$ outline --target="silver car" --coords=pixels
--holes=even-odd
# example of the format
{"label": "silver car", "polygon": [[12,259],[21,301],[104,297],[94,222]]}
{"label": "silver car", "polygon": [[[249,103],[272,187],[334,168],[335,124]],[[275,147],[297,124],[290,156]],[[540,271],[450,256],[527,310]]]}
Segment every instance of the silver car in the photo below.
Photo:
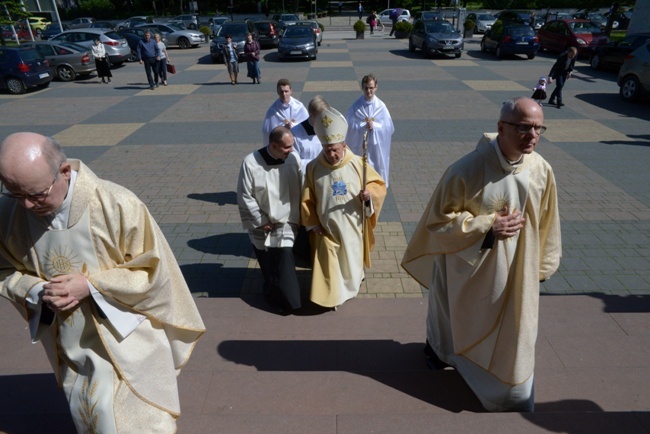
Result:
{"label": "silver car", "polygon": [[78,30],[69,30],[63,32],[51,39],[51,41],[65,42],[69,42],[84,46],[90,49],[93,44],[95,39],[99,39],[103,44],[111,64],[119,66],[129,59],[131,52],[130,48],[126,40],[120,35],[114,31],[108,31],[100,29],[80,29]]}
{"label": "silver car", "polygon": [[95,19],[91,17],[81,17],[73,20],[69,23],[67,25],[69,29],[86,28],[95,21]]}
{"label": "silver car", "polygon": [[205,42],[205,35],[199,31],[183,29],[177,25],[171,24],[144,24],[136,27],[146,28],[155,33],[160,33],[166,36],[169,45],[176,45],[183,50],[191,47],[196,47]]}
{"label": "silver car", "polygon": [[84,46],[79,45],[67,42],[51,41],[25,42],[20,46],[34,48],[46,58],[55,72],[55,77],[62,81],[71,81],[80,76],[88,76],[96,69],[91,50]]}
{"label": "silver car", "polygon": [[626,56],[617,78],[617,83],[620,87],[620,97],[627,102],[634,102],[639,100],[641,96],[650,92],[650,69],[648,66],[650,63],[650,43],[647,43]]}
{"label": "silver car", "polygon": [[474,34],[479,33],[485,33],[488,29],[489,31],[496,20],[494,16],[489,13],[469,13],[466,19],[474,22],[475,24],[473,31]]}
{"label": "silver car", "polygon": [[184,15],[179,15],[170,19],[169,22],[173,24],[177,22],[182,22],[185,26],[185,28],[192,30],[198,30],[198,21],[197,16],[189,14],[182,14]]}
{"label": "silver car", "polygon": [[231,20],[227,17],[223,17],[219,16],[220,17],[214,17],[209,19],[209,25],[211,26],[212,34],[213,37],[217,34],[219,29],[224,22]]}

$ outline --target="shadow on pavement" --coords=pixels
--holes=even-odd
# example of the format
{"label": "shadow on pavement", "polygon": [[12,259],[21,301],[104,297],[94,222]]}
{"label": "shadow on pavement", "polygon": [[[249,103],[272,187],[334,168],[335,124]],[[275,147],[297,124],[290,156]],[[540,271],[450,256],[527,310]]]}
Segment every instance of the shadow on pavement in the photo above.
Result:
{"label": "shadow on pavement", "polygon": [[637,118],[650,121],[650,110],[646,110],[643,104],[623,102],[617,93],[584,93],[582,94],[578,94],[574,97],[590,104],[623,116],[633,118]]}
{"label": "shadow on pavement", "polygon": [[236,192],[232,191],[223,191],[225,192],[203,193],[192,193],[187,195],[188,198],[193,199],[214,203],[215,203],[221,206],[226,205],[237,205],[237,196]]}
{"label": "shadow on pavement", "polygon": [[[646,313],[650,312],[650,295],[620,295],[597,293],[584,293],[583,295],[599,299],[604,303],[603,312],[612,313]],[[559,294],[542,294],[541,297],[562,297],[567,295]]]}

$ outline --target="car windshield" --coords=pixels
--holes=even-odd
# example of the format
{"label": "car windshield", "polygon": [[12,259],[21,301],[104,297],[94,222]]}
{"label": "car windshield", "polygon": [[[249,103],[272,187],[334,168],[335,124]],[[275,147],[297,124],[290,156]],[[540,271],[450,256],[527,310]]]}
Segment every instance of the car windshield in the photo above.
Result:
{"label": "car windshield", "polygon": [[450,33],[454,32],[453,26],[450,23],[446,22],[434,21],[426,22],[426,33]]}
{"label": "car windshield", "polygon": [[303,37],[308,37],[313,34],[313,32],[309,27],[303,26],[298,27],[294,26],[290,26],[292,27],[287,28],[286,33],[285,31],[284,37],[296,38]]}
{"label": "car windshield", "polygon": [[108,38],[115,40],[118,40],[123,39],[122,36],[115,32],[107,32],[103,34]]}
{"label": "car windshield", "polygon": [[43,58],[37,50],[33,48],[28,48],[30,49],[23,49],[19,50],[19,53],[22,60],[26,62],[35,60]]}
{"label": "car windshield", "polygon": [[572,31],[576,34],[593,34],[598,33],[598,34],[602,33],[601,30],[593,26],[592,22],[573,22],[568,24]]}
{"label": "car windshield", "polygon": [[281,20],[286,21],[299,21],[299,18],[295,15],[290,14],[286,15],[282,15],[281,17]]}
{"label": "car windshield", "polygon": [[493,16],[489,14],[482,14],[478,16],[478,20],[485,21],[490,21],[495,20],[497,19]]}
{"label": "car windshield", "polygon": [[58,45],[74,50],[75,51],[88,51],[88,48],[85,47],[80,45],[68,42],[62,42]]}
{"label": "car windshield", "polygon": [[512,37],[532,36],[536,33],[528,26],[523,26],[519,27],[513,27],[508,30],[508,34]]}
{"label": "car windshield", "polygon": [[183,27],[185,26],[181,27],[180,25],[176,24],[167,24],[167,27],[171,28],[174,31],[178,31],[186,29]]}
{"label": "car windshield", "polygon": [[235,25],[224,24],[219,28],[218,36],[224,36],[228,34],[232,36],[245,36],[248,31],[247,26],[243,24],[238,25],[234,24]]}

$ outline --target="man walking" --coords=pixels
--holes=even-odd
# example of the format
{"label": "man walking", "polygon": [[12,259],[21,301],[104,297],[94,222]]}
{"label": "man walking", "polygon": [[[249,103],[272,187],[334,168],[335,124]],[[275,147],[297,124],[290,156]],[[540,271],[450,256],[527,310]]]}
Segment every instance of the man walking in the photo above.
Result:
{"label": "man walking", "polygon": [[276,87],[276,91],[279,97],[268,109],[263,122],[262,131],[262,138],[264,146],[268,145],[269,134],[276,126],[285,126],[288,130],[308,118],[308,114],[303,104],[298,100],[292,97],[292,89],[290,81],[285,78],[278,80]]}
{"label": "man walking", "polygon": [[[143,39],[138,42],[137,49],[138,58],[140,64],[144,64],[146,74],[150,90],[154,90],[158,85],[159,78],[158,63],[160,60],[160,50],[156,42],[151,39],[151,34],[149,30],[146,30]],[[153,78],[152,75],[152,70],[153,72]]]}
{"label": "man walking", "polygon": [[561,53],[551,70],[548,76],[555,81],[555,86],[556,86],[549,99],[549,104],[556,105],[559,110],[563,105],[562,90],[566,81],[570,78],[575,65],[575,63],[577,56],[577,48],[571,46],[567,51]]}

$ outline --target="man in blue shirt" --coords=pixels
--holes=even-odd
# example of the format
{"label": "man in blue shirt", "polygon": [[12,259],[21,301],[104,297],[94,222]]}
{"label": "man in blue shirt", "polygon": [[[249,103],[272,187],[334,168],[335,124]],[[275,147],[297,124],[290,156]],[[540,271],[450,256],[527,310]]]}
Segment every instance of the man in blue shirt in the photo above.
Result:
{"label": "man in blue shirt", "polygon": [[[139,41],[137,48],[139,63],[144,65],[150,89],[153,90],[158,86],[158,80],[159,73],[157,63],[160,59],[160,51],[158,46],[155,41],[151,39],[151,33],[148,29],[144,35],[144,39]],[[152,69],[154,76],[152,79]]]}

